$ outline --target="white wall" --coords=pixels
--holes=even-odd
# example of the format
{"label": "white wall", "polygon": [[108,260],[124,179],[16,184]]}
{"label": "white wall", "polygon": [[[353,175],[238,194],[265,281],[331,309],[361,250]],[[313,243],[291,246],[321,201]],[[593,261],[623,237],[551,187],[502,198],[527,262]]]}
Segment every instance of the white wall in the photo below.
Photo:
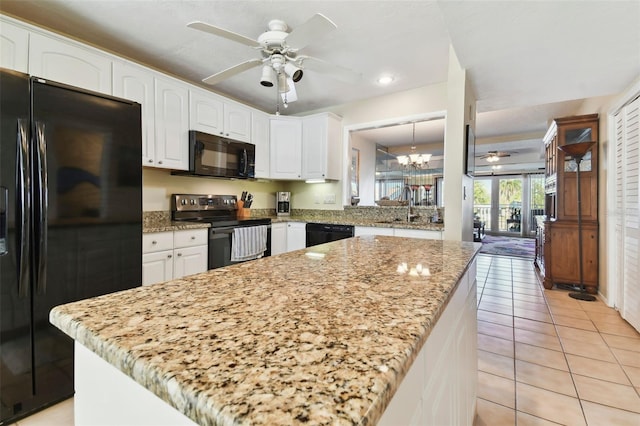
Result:
{"label": "white wall", "polygon": [[445,127],[444,162],[444,219],[445,229],[442,237],[447,240],[468,241],[473,241],[473,179],[465,175],[464,165],[465,151],[465,124],[470,123],[475,130],[475,99],[466,78],[466,72],[460,65],[452,47],[450,47],[449,62],[447,115]]}
{"label": "white wall", "polygon": [[350,132],[350,139],[351,147],[359,150],[360,160],[360,170],[359,189],[360,205],[371,206],[375,205],[374,198],[376,155],[376,145],[365,139],[356,132]]}

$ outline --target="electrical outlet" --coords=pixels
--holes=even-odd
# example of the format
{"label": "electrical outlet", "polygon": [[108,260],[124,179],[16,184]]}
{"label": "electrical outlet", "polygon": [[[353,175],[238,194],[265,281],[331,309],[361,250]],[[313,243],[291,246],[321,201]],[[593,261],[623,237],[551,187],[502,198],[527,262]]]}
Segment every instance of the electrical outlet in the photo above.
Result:
{"label": "electrical outlet", "polygon": [[335,194],[325,194],[324,200],[324,204],[335,204],[336,200]]}

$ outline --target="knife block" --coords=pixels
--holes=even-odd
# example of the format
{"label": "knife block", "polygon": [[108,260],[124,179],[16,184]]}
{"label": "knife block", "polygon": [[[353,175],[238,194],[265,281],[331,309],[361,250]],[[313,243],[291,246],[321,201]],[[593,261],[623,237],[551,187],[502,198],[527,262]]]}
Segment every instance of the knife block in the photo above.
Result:
{"label": "knife block", "polygon": [[237,217],[244,218],[250,217],[250,209],[244,207],[244,201],[239,200],[238,202],[237,200],[237,208],[238,206],[237,213]]}

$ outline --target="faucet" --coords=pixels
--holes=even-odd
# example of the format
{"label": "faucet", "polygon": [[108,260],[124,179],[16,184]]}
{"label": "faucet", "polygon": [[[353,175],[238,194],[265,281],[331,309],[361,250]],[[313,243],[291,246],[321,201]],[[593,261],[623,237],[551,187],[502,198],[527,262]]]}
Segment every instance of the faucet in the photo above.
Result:
{"label": "faucet", "polygon": [[418,217],[418,215],[414,215],[411,213],[412,201],[412,192],[411,188],[409,184],[405,184],[403,192],[403,196],[407,199],[408,203],[407,202],[408,207],[407,214],[407,222],[409,223],[413,220],[411,219]]}

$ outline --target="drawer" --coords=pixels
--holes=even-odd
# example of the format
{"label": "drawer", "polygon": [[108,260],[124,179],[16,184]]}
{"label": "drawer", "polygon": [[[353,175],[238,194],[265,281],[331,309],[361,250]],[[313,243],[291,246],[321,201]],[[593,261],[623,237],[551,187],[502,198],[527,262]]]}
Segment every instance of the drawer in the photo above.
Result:
{"label": "drawer", "polygon": [[174,248],[178,248],[189,247],[208,244],[208,229],[195,229],[191,230],[182,230],[174,232],[174,237],[173,244]]}
{"label": "drawer", "polygon": [[143,253],[149,253],[166,250],[173,250],[173,232],[160,232],[158,233],[153,233],[143,234]]}

